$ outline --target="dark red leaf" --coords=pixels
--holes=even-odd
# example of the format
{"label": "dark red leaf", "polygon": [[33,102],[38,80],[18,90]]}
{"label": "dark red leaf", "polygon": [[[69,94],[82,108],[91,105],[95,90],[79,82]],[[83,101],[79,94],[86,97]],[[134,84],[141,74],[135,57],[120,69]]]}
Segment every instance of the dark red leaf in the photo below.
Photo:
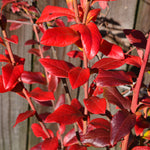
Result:
{"label": "dark red leaf", "polygon": [[[45,140],[47,138],[48,138],[46,134],[43,130],[41,126],[42,125],[36,124],[38,123],[33,123],[31,127],[33,132],[36,137],[41,137]],[[47,130],[53,139],[54,135],[53,132],[49,129],[47,129]]]}
{"label": "dark red leaf", "polygon": [[102,128],[99,128],[92,130],[88,132],[84,137],[83,135],[82,143],[85,144],[90,145],[96,147],[105,147],[110,145],[110,131],[107,129]]}
{"label": "dark red leaf", "polygon": [[29,21],[26,19],[19,19],[16,21],[19,21],[20,23],[11,23],[10,27],[9,28],[10,31],[16,30],[20,28],[23,24],[24,23],[21,23],[22,22]]}
{"label": "dark red leaf", "polygon": [[37,56],[40,57],[40,53],[39,49],[33,48],[28,51],[28,52]]}
{"label": "dark red leaf", "polygon": [[61,106],[61,105],[65,104],[65,95],[63,94],[61,95],[60,95],[58,100],[57,101],[56,105],[55,106],[55,110]]}
{"label": "dark red leaf", "polygon": [[88,123],[90,124],[96,128],[110,129],[110,122],[109,121],[102,118],[97,118],[92,120]]}
{"label": "dark red leaf", "polygon": [[75,145],[70,146],[69,150],[87,150],[87,147],[80,145],[75,144]]}
{"label": "dark red leaf", "polygon": [[58,139],[55,137],[51,139],[45,139],[42,144],[42,150],[57,150],[59,145],[58,143]]}
{"label": "dark red leaf", "polygon": [[72,69],[71,69],[68,74],[69,80],[72,87],[72,89],[78,88],[78,87],[82,85],[88,81],[90,76],[90,72],[89,68],[84,69],[80,67],[76,67]]}
{"label": "dark red leaf", "polygon": [[98,77],[97,75],[96,82],[97,86],[105,87],[110,86],[116,86],[130,84],[132,83],[132,77],[130,75],[129,76],[127,72],[121,71],[109,71],[101,70],[100,68],[99,72]]}
{"label": "dark red leaf", "polygon": [[49,5],[45,7],[40,17],[37,21],[36,23],[38,23],[47,22],[55,19],[62,16],[66,16],[70,18],[75,18],[75,16],[74,12],[69,9],[61,7],[55,6],[51,6]]}
{"label": "dark red leaf", "polygon": [[96,62],[92,67],[93,68],[101,69],[106,70],[116,69],[117,68],[125,64],[125,61],[123,60],[111,58],[102,58],[102,59]]}
{"label": "dark red leaf", "polygon": [[0,55],[0,62],[8,62],[6,63],[10,62],[8,58],[5,56],[1,54]]}
{"label": "dark red leaf", "polygon": [[130,101],[121,95],[119,91],[118,91],[116,87],[105,87],[104,89],[104,93],[103,91],[104,96],[108,101],[109,103],[117,105],[120,109],[130,109],[131,103]]}
{"label": "dark red leaf", "polygon": [[25,45],[29,45],[40,44],[35,40],[31,39],[31,40],[26,41],[25,44]]}
{"label": "dark red leaf", "polygon": [[79,40],[80,37],[78,33],[69,27],[56,27],[54,28],[53,28],[46,30],[41,39],[41,44],[49,46],[53,46],[62,47],[72,44]]}
{"label": "dark red leaf", "polygon": [[121,140],[121,138],[122,138],[128,134],[134,126],[136,122],[136,118],[135,114],[132,114],[125,110],[121,110],[123,111],[118,111],[113,117],[111,121],[111,126],[110,141],[112,146],[116,144],[117,142]]}
{"label": "dark red leaf", "polygon": [[68,56],[74,58],[78,58],[79,57],[82,61],[83,59],[83,52],[81,51],[71,50],[73,51],[69,51],[67,54]]}
{"label": "dark red leaf", "polygon": [[79,101],[79,100],[75,98],[71,100],[71,106],[72,106],[79,110],[83,107]]}
{"label": "dark red leaf", "polygon": [[38,101],[43,102],[41,101],[46,101],[55,100],[54,94],[51,92],[41,90],[38,86],[37,88],[34,89],[29,93],[30,97],[31,97]]}
{"label": "dark red leaf", "polygon": [[79,119],[83,117],[82,113],[80,111],[73,107],[69,105],[65,104],[62,105],[51,114],[46,118],[45,122],[49,123],[56,122],[61,124],[61,123],[65,125],[74,123],[75,122],[79,120]]}
{"label": "dark red leaf", "polygon": [[12,87],[17,83],[18,79],[21,75],[24,69],[24,66],[23,65],[19,65],[13,66],[10,64],[8,64],[3,67],[2,68],[2,72],[3,80],[4,88],[7,89],[11,88]]}
{"label": "dark red leaf", "polygon": [[132,29],[127,29],[123,30],[130,43],[139,48],[144,48],[145,50],[147,41],[144,35],[141,31]]}
{"label": "dark red leaf", "polygon": [[57,88],[59,82],[59,78],[53,75],[49,75],[48,78],[49,82],[48,80],[48,91],[55,92]]}
{"label": "dark red leaf", "polygon": [[89,111],[94,114],[105,114],[106,108],[106,100],[103,98],[101,98],[94,96],[91,97],[87,99],[84,99],[84,103],[86,107],[88,110]]}
{"label": "dark red leaf", "polygon": [[23,113],[19,114],[16,120],[16,122],[13,127],[15,127],[18,123],[22,122],[28,118],[34,116],[36,112],[37,111],[28,110],[30,111],[27,111]]}
{"label": "dark red leaf", "polygon": [[103,53],[105,55],[112,58],[119,59],[124,59],[124,54],[122,48],[117,45],[110,43],[107,41],[103,39],[102,38],[99,51]]}
{"label": "dark red leaf", "polygon": [[74,67],[71,63],[61,60],[51,59],[47,58],[46,58],[39,59],[40,62],[50,74],[52,74],[56,76],[64,78],[68,77],[68,72]]}
{"label": "dark red leaf", "polygon": [[31,84],[37,83],[42,84],[46,84],[46,79],[42,73],[40,72],[36,72],[24,71],[21,75],[21,79],[24,83]]}
{"label": "dark red leaf", "polygon": [[6,38],[7,41],[15,44],[18,44],[18,36],[17,35],[13,35],[9,38]]}
{"label": "dark red leaf", "polygon": [[150,150],[150,147],[148,146],[137,146],[132,149],[133,150]]}

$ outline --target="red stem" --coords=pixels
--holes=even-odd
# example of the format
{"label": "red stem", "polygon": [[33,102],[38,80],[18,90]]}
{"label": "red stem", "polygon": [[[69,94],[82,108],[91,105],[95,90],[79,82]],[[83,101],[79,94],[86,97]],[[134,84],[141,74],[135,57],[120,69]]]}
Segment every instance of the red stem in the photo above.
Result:
{"label": "red stem", "polygon": [[150,51],[150,35],[149,33],[149,37],[147,41],[147,44],[144,56],[143,62],[141,66],[140,72],[138,77],[137,80],[135,87],[133,91],[133,96],[131,106],[131,110],[134,114],[136,111],[136,110],[138,103],[138,99],[141,85],[145,70],[145,69],[148,59]]}

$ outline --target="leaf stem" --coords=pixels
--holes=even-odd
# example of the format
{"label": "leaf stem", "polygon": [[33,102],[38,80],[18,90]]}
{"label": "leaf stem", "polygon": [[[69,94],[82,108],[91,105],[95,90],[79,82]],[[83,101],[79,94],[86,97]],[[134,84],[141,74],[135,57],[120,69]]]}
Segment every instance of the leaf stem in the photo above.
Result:
{"label": "leaf stem", "polygon": [[136,111],[136,109],[138,104],[138,100],[140,89],[142,82],[143,77],[144,75],[145,69],[148,59],[150,51],[150,33],[147,41],[147,44],[144,56],[143,62],[141,66],[140,72],[138,77],[137,80],[135,87],[133,90],[133,96],[131,106],[131,110],[134,114]]}

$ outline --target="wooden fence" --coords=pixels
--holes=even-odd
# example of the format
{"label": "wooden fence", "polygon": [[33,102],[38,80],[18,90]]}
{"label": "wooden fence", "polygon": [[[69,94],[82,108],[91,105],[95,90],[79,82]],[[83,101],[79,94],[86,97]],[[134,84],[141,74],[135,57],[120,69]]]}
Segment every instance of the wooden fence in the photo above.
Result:
{"label": "wooden fence", "polygon": [[[40,141],[40,139],[34,136],[31,130],[31,124],[37,120],[34,117],[19,124],[13,129],[13,126],[19,113],[24,112],[30,108],[25,100],[14,93],[5,93],[0,95],[0,150],[28,150]],[[122,29],[132,29],[134,28],[140,30],[146,34],[150,29],[150,0],[118,0],[110,3],[110,9],[108,13],[106,21],[108,21],[109,25],[107,30],[102,30],[102,34],[109,40],[114,40],[112,41],[118,43],[125,49],[127,49],[129,45],[128,41],[124,37]],[[28,25],[22,27],[18,30],[9,32],[8,34],[11,35],[15,34],[19,36],[19,45],[12,45],[14,53],[26,59],[25,66],[25,70],[31,71],[31,55],[26,52],[32,47],[28,46],[24,46],[25,41],[33,38],[32,26]],[[38,8],[42,11],[46,5],[53,5],[62,6],[66,7],[65,0],[38,0]],[[73,61],[66,56],[68,49],[61,48],[57,48],[57,52],[59,59],[65,59],[72,62],[77,65],[81,65],[79,59]],[[41,69],[36,56],[33,61],[36,62],[33,68],[33,71],[40,71]],[[9,10],[5,9],[7,10],[4,12],[8,19],[17,19],[16,15],[9,13]],[[59,94],[64,92],[62,87],[59,88],[55,96],[57,98]],[[48,108],[36,106],[39,112],[46,111],[44,110]],[[4,49],[0,44],[0,54],[4,54]],[[72,91],[72,97],[75,98],[77,90]],[[115,150],[120,149],[119,145],[111,149]],[[55,125],[51,123],[50,127],[55,129]],[[108,34],[107,36],[105,35],[106,31]],[[144,80],[148,81],[148,77]],[[99,23],[100,19],[96,22]],[[82,97],[79,98],[82,99]]]}

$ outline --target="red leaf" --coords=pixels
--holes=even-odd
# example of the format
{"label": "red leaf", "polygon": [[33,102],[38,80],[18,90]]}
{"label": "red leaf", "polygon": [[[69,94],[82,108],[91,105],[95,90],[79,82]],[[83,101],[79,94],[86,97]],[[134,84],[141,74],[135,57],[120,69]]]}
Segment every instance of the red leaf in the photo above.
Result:
{"label": "red leaf", "polygon": [[133,150],[150,150],[150,147],[148,146],[137,146],[132,149]]}
{"label": "red leaf", "polygon": [[90,72],[89,68],[84,69],[80,67],[76,67],[70,70],[68,75],[70,83],[72,87],[72,89],[78,88],[78,87],[82,85],[88,81],[90,76]]}
{"label": "red leaf", "polygon": [[137,56],[127,55],[125,60],[125,64],[126,63],[130,65],[133,65],[140,68],[142,64],[142,59],[141,58]]}
{"label": "red leaf", "polygon": [[139,48],[144,48],[145,50],[147,41],[144,35],[141,31],[132,29],[127,29],[123,30],[130,43]]}
{"label": "red leaf", "polygon": [[111,126],[110,141],[112,146],[116,144],[119,140],[128,134],[134,126],[136,122],[136,118],[135,114],[132,114],[125,110],[121,111],[118,111],[113,117],[111,121]]}
{"label": "red leaf", "polygon": [[43,59],[39,59],[40,62],[45,68],[49,73],[59,77],[65,78],[68,77],[68,73],[74,66],[70,63],[62,60],[58,60],[46,58],[41,58]]}
{"label": "red leaf", "polygon": [[79,100],[75,98],[71,100],[71,106],[72,106],[79,110],[83,107],[79,101]]}
{"label": "red leaf", "polygon": [[87,147],[80,145],[75,144],[75,145],[70,146],[69,150],[87,150]]}
{"label": "red leaf", "polygon": [[0,55],[0,62],[8,62],[6,63],[10,62],[8,58],[5,56],[1,54]]}
{"label": "red leaf", "polygon": [[110,132],[109,129],[99,128],[92,130],[88,132],[84,137],[83,135],[83,139],[82,143],[96,147],[105,147],[110,145],[110,134],[109,136]]}
{"label": "red leaf", "polygon": [[36,72],[24,71],[21,75],[21,80],[25,83],[30,84],[37,83],[42,84],[46,84],[46,79],[42,73],[40,72]]}
{"label": "red leaf", "polygon": [[15,44],[18,44],[18,36],[17,35],[13,35],[9,38],[6,38],[7,41]]}
{"label": "red leaf", "polygon": [[126,61],[112,58],[102,58],[102,59],[96,62],[92,67],[93,68],[101,69],[106,70],[116,69],[117,68],[125,64],[125,62]]}
{"label": "red leaf", "polygon": [[24,22],[29,20],[26,19],[20,19],[16,20],[20,22],[20,23],[11,23],[10,27],[9,28],[10,31],[16,30],[20,28],[23,24],[24,23],[21,23],[21,21]]}
{"label": "red leaf", "polygon": [[0,93],[4,93],[9,91],[13,88],[7,89],[4,88],[2,75],[0,75]]}
{"label": "red leaf", "polygon": [[40,54],[39,49],[33,48],[28,51],[28,52],[37,56],[40,57]]}
{"label": "red leaf", "polygon": [[55,100],[54,94],[51,92],[41,90],[38,86],[37,88],[33,89],[29,94],[31,97],[38,101],[43,102],[41,101],[46,101]]}
{"label": "red leaf", "polygon": [[37,21],[36,23],[38,23],[47,22],[55,19],[62,16],[67,16],[69,18],[75,18],[75,16],[74,12],[69,9],[61,7],[55,6],[51,6],[49,5],[45,7],[40,17]]}
{"label": "red leaf", "polygon": [[53,75],[49,75],[48,78],[49,82],[48,80],[48,91],[55,92],[57,88],[59,81],[58,77],[57,77]]}
{"label": "red leaf", "polygon": [[74,58],[78,58],[79,57],[82,61],[83,59],[83,52],[74,50],[70,51],[67,53],[68,56]]}
{"label": "red leaf", "polygon": [[118,91],[116,87],[105,87],[104,89],[104,93],[103,93],[105,98],[107,99],[109,103],[117,105],[120,109],[130,109],[131,103],[130,101],[121,95],[119,91]]}
{"label": "red leaf", "polygon": [[41,150],[42,146],[42,142],[40,143],[39,143],[31,148],[30,150]]}
{"label": "red leaf", "polygon": [[82,114],[80,111],[73,107],[69,105],[65,104],[62,105],[51,114],[46,118],[45,122],[48,123],[56,122],[61,124],[61,123],[65,125],[70,124],[71,124],[77,121],[84,116]]}
{"label": "red leaf", "polygon": [[110,122],[107,122],[109,121],[102,118],[97,118],[92,120],[88,123],[90,124],[96,128],[110,129]]}
{"label": "red leaf", "polygon": [[69,27],[54,27],[56,28],[52,28],[45,31],[41,39],[41,44],[49,46],[53,46],[62,47],[67,46],[74,43],[80,39],[78,38],[80,38],[78,33]]}
{"label": "red leaf", "polygon": [[3,67],[2,68],[2,72],[3,80],[4,88],[7,89],[11,88],[12,87],[17,83],[18,79],[21,75],[23,71],[23,65],[12,66],[11,64],[8,64]]}
{"label": "red leaf", "polygon": [[2,0],[1,12],[3,9],[7,4],[15,2],[15,0]]}
{"label": "red leaf", "polygon": [[45,139],[42,144],[42,150],[57,150],[59,145],[58,143],[58,139],[55,137],[51,139]]}
{"label": "red leaf", "polygon": [[103,98],[101,98],[94,96],[91,97],[87,99],[84,99],[84,103],[86,107],[88,110],[89,111],[93,113],[94,114],[105,114],[106,108],[106,100]]}
{"label": "red leaf", "polygon": [[25,45],[31,45],[38,44],[40,43],[35,40],[32,39],[27,41],[26,40]]}
{"label": "red leaf", "polygon": [[17,117],[15,125],[12,127],[15,127],[18,123],[22,122],[28,118],[34,116],[36,112],[37,111],[28,110],[30,111],[27,111],[18,115],[18,117]]}
{"label": "red leaf", "polygon": [[[45,140],[47,138],[48,138],[46,134],[43,130],[41,126],[42,125],[36,124],[38,123],[33,123],[31,127],[33,132],[36,137],[41,137]],[[55,137],[54,136],[53,132],[49,129],[46,130],[50,133],[51,137]]]}
{"label": "red leaf", "polygon": [[97,8],[98,9],[93,9],[89,11],[87,18],[86,24],[88,24],[91,20],[94,21],[95,21],[99,13],[100,13],[101,9]]}
{"label": "red leaf", "polygon": [[109,71],[101,70],[100,68],[99,72],[98,77],[97,75],[96,82],[97,86],[105,87],[110,86],[116,86],[130,84],[132,83],[132,77],[130,75],[129,76],[127,72],[121,71]]}
{"label": "red leaf", "polygon": [[61,95],[60,95],[58,100],[57,101],[56,105],[55,106],[55,110],[61,106],[61,105],[65,104],[65,95],[63,94]]}
{"label": "red leaf", "polygon": [[103,53],[105,55],[112,58],[119,59],[124,59],[124,54],[122,48],[114,44],[110,43],[107,41],[103,39],[102,38],[99,51]]}

